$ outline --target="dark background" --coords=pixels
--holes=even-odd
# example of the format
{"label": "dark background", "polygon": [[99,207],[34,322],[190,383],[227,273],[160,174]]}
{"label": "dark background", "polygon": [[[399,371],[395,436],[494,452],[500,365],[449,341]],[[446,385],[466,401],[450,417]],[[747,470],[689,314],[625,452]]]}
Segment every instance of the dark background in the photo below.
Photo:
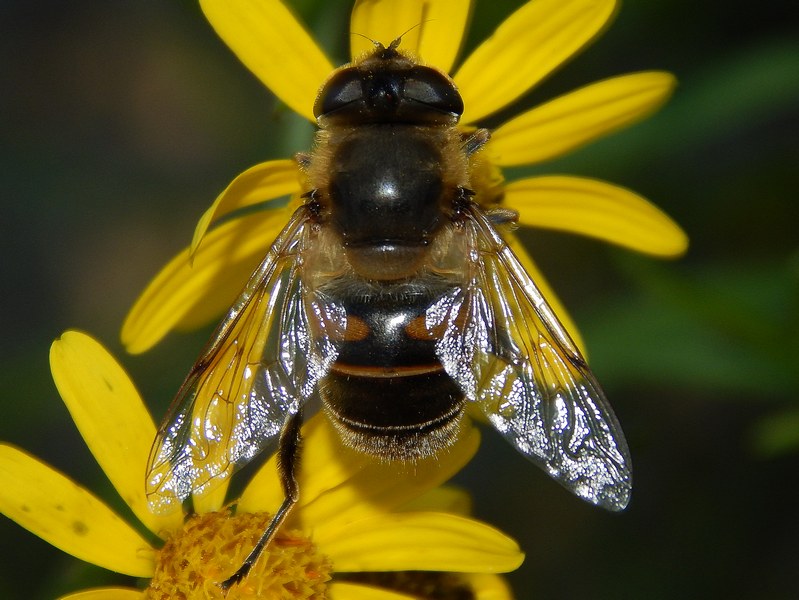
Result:
{"label": "dark background", "polygon": [[[648,121],[528,173],[569,173],[602,178],[631,188],[651,199],[681,223],[692,239],[689,254],[677,262],[660,262],[573,236],[533,230],[524,239],[569,307],[587,340],[593,366],[624,426],[636,464],[636,488],[631,506],[624,515],[609,515],[575,500],[487,430],[480,453],[458,480],[475,492],[475,513],[515,536],[528,554],[524,565],[510,577],[519,598],[793,598],[799,596],[799,530],[793,481],[799,472],[799,311],[799,220],[794,202],[799,184],[799,37],[790,2],[737,3],[678,0],[628,1],[603,37],[524,99],[527,105],[604,77],[648,68],[673,71],[681,81],[673,102]],[[94,490],[127,515],[75,430],[49,376],[48,347],[67,328],[82,328],[104,342],[129,370],[155,413],[160,416],[209,332],[174,334],[145,356],[126,356],[118,340],[119,327],[134,299],[165,261],[189,242],[196,220],[226,183],[247,166],[307,148],[312,128],[274,100],[217,38],[194,2],[104,2],[83,0],[66,3],[0,2],[0,146],[2,174],[0,356],[2,415],[0,438],[28,449]],[[4,518],[0,522],[0,597],[45,598],[95,585],[133,582],[70,558]],[[337,63],[346,58],[348,12],[343,4],[306,0],[294,7]],[[481,40],[518,2],[479,3],[473,18],[469,47]]]}

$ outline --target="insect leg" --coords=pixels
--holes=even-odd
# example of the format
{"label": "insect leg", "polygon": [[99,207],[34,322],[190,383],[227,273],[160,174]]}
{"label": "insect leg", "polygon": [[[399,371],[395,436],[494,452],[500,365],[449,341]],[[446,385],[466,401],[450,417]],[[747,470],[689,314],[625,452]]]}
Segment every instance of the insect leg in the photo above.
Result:
{"label": "insect leg", "polygon": [[244,579],[258,559],[266,546],[272,539],[299,498],[299,488],[296,476],[299,460],[301,436],[300,429],[302,422],[302,410],[300,410],[286,421],[281,431],[277,453],[277,463],[279,475],[285,496],[283,502],[256,544],[235,573],[219,585],[225,593],[233,586]]}

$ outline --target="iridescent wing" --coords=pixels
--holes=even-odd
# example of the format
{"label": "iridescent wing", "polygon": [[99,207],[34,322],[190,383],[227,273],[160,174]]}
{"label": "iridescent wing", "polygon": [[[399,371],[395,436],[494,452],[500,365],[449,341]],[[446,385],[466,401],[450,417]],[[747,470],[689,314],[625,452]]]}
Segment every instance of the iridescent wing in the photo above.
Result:
{"label": "iridescent wing", "polygon": [[622,510],[628,504],[632,483],[631,462],[623,433],[599,385],[582,356],[534,283],[486,217],[474,206],[466,209],[464,219],[455,226],[453,235],[462,255],[468,256],[464,284],[439,301],[428,313],[428,329],[440,331],[437,352],[447,373],[457,381],[468,400],[477,402],[495,428],[524,455],[581,498],[610,510]]}
{"label": "iridescent wing", "polygon": [[204,493],[264,449],[276,446],[283,423],[303,405],[335,359],[337,350],[334,339],[345,318],[343,310],[308,287],[302,276],[302,261],[314,242],[313,224],[306,207],[296,211],[223,320],[179,391],[158,433],[150,455],[146,480],[146,491],[152,510],[157,513],[169,512],[190,495]]}

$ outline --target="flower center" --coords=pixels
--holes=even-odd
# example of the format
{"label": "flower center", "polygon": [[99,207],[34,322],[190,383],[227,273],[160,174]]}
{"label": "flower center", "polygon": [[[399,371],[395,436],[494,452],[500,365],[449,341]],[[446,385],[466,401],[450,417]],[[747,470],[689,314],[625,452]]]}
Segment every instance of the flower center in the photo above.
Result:
{"label": "flower center", "polygon": [[330,580],[332,564],[328,558],[318,553],[312,542],[298,530],[280,531],[266,548],[245,579],[230,589],[226,596],[219,584],[237,570],[272,518],[268,513],[247,513],[233,514],[227,510],[192,516],[181,529],[170,536],[157,555],[155,573],[143,597],[148,600],[164,600],[177,598],[233,600],[262,598],[322,600],[326,598],[326,582]]}

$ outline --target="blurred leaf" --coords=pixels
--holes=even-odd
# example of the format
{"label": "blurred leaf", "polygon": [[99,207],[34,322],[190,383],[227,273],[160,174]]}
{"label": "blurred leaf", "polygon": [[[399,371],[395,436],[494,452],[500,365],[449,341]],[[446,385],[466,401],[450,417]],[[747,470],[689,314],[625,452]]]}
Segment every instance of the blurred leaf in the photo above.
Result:
{"label": "blurred leaf", "polygon": [[[796,110],[796,99],[799,95],[799,43],[796,39],[777,39],[729,53],[707,65],[706,69],[693,74],[683,87],[685,92],[675,100],[667,122],[661,122],[664,136],[671,131],[682,139],[704,140],[725,133],[732,127],[751,127],[779,112]],[[683,125],[677,133],[669,126]]]}
{"label": "blurred leaf", "polygon": [[592,357],[592,364],[610,386],[640,381],[715,391],[715,395],[731,393],[765,399],[792,397],[799,377],[799,351],[796,308],[799,304],[796,272],[790,261],[764,264],[716,264],[691,268],[655,264],[638,258],[625,256],[620,262],[627,273],[641,288],[640,294],[597,306],[589,317],[582,320]]}
{"label": "blurred leaf", "polygon": [[[661,112],[642,122],[569,155],[532,170],[536,172],[575,172],[612,177],[618,172],[634,170],[655,156],[670,156],[680,147],[682,153],[690,153],[691,148],[703,147],[716,138],[729,135],[737,130],[753,128],[782,114],[795,112],[799,93],[799,42],[795,39],[777,39],[724,54],[704,63],[704,68],[677,72],[678,86],[674,97]],[[506,169],[507,178],[512,180],[530,173],[531,168]]]}
{"label": "blurred leaf", "polygon": [[770,458],[799,450],[799,407],[792,410],[770,416],[762,419],[753,426],[750,433],[750,445],[755,453],[766,458]]}

